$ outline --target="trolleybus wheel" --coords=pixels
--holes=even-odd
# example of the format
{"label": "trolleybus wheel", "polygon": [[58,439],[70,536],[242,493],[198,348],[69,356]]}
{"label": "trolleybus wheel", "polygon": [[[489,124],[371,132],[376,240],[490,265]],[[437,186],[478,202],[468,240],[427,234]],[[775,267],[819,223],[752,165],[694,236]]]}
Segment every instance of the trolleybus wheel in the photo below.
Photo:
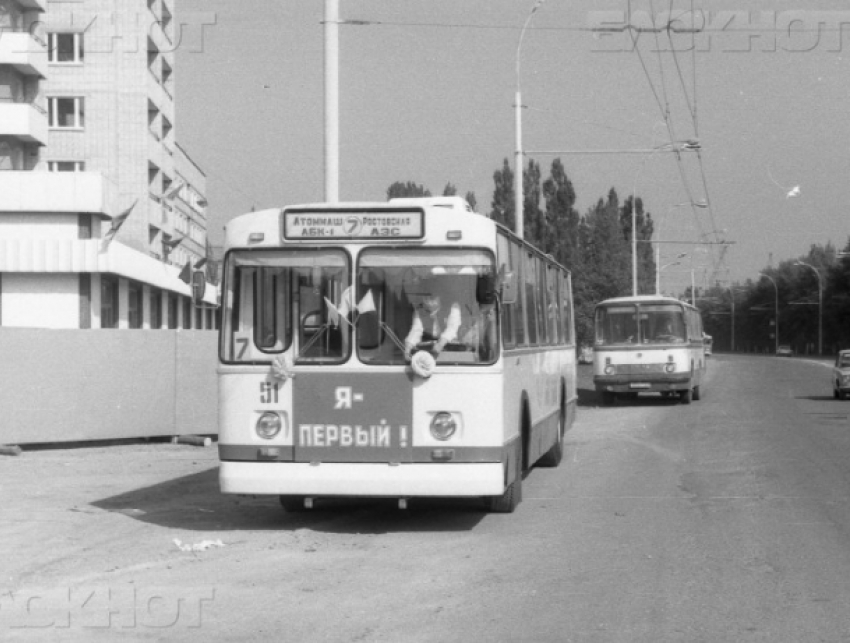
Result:
{"label": "trolleybus wheel", "polygon": [[693,390],[693,392],[692,397],[694,401],[699,401],[701,398],[701,393],[700,386],[695,386]]}
{"label": "trolleybus wheel", "polygon": [[487,507],[490,512],[497,513],[512,513],[520,503],[522,499],[522,474],[519,474],[517,478],[509,485],[501,496],[491,496],[486,498]]}
{"label": "trolleybus wheel", "polygon": [[286,512],[293,513],[302,512],[306,510],[304,498],[299,496],[293,496],[281,495],[279,498],[280,503]]}
{"label": "trolleybus wheel", "polygon": [[562,401],[558,417],[557,435],[557,439],[555,443],[538,461],[538,466],[550,468],[559,466],[563,456],[564,439],[565,431],[565,410],[563,400]]}

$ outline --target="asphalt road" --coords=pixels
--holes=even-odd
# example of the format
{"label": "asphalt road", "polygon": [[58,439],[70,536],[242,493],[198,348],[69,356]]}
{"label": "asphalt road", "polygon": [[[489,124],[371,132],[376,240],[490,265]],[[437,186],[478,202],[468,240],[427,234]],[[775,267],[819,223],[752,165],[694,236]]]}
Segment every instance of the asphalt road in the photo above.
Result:
{"label": "asphalt road", "polygon": [[568,450],[560,469],[534,469],[524,481],[524,501],[513,515],[488,515],[475,502],[419,502],[402,512],[389,502],[331,501],[306,514],[285,514],[274,499],[223,497],[217,492],[216,449],[160,444],[35,451],[0,459],[0,552],[0,640],[90,640],[465,641],[760,641],[850,641],[850,404],[832,399],[826,366],[800,359],[717,355],[712,358],[702,400],[688,406],[650,398],[598,408],[583,365],[579,419],[568,437]]}

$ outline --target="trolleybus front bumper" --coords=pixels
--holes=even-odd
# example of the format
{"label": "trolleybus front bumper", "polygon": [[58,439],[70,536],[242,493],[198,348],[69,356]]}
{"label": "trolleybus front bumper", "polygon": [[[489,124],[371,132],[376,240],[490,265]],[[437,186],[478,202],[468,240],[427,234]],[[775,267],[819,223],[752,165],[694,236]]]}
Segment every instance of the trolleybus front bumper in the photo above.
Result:
{"label": "trolleybus front bumper", "polygon": [[259,495],[287,495],[317,497],[328,496],[345,497],[472,497],[501,495],[505,488],[505,465],[499,462],[481,463],[392,463],[329,463],[245,462],[221,461],[219,474],[220,488],[223,493]]}
{"label": "trolleybus front bumper", "polygon": [[594,376],[594,383],[597,392],[630,393],[683,391],[692,388],[692,381],[689,373],[684,375],[680,374],[654,374],[650,377],[639,379],[615,375],[611,376]]}

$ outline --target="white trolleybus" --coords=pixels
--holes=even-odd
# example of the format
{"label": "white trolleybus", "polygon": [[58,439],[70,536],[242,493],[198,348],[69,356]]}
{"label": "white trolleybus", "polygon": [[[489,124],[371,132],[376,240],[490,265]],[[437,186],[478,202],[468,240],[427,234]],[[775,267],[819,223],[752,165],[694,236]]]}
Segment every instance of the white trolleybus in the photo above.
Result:
{"label": "white trolleybus", "polygon": [[595,310],[595,337],[593,371],[595,388],[601,394],[604,404],[612,404],[617,397],[634,398],[640,393],[656,392],[665,397],[676,395],[685,403],[700,399],[701,387],[706,368],[706,360],[702,322],[699,310],[692,305],[674,298],[659,296],[635,296],[609,299],[598,303]]}
{"label": "white trolleybus", "polygon": [[224,493],[277,495],[286,510],[309,508],[322,497],[368,497],[397,499],[400,507],[415,497],[482,497],[491,511],[512,512],[520,501],[523,474],[534,465],[557,466],[562,458],[565,431],[572,425],[576,407],[576,365],[570,272],[492,220],[472,212],[464,199],[446,197],[430,199],[395,199],[385,203],[342,203],[294,206],[242,215],[227,224],[219,353],[220,485]]}

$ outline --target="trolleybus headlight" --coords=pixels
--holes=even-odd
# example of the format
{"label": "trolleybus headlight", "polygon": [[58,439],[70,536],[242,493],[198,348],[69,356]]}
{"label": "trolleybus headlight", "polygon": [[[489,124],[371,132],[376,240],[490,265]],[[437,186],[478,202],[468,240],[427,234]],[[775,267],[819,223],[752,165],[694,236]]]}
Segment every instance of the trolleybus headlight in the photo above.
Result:
{"label": "trolleybus headlight", "polygon": [[614,374],[615,370],[614,366],[609,364],[605,367],[604,372],[607,376],[608,375]]}
{"label": "trolleybus headlight", "polygon": [[667,363],[665,366],[665,371],[668,373],[673,373],[675,370],[675,363]]}
{"label": "trolleybus headlight", "polygon": [[433,437],[439,440],[448,440],[455,432],[457,428],[457,424],[451,414],[447,412],[438,412],[433,416],[430,426],[430,430]]}
{"label": "trolleybus headlight", "polygon": [[258,436],[264,439],[272,439],[279,433],[282,427],[281,417],[277,413],[269,412],[264,412],[257,421],[255,429]]}

